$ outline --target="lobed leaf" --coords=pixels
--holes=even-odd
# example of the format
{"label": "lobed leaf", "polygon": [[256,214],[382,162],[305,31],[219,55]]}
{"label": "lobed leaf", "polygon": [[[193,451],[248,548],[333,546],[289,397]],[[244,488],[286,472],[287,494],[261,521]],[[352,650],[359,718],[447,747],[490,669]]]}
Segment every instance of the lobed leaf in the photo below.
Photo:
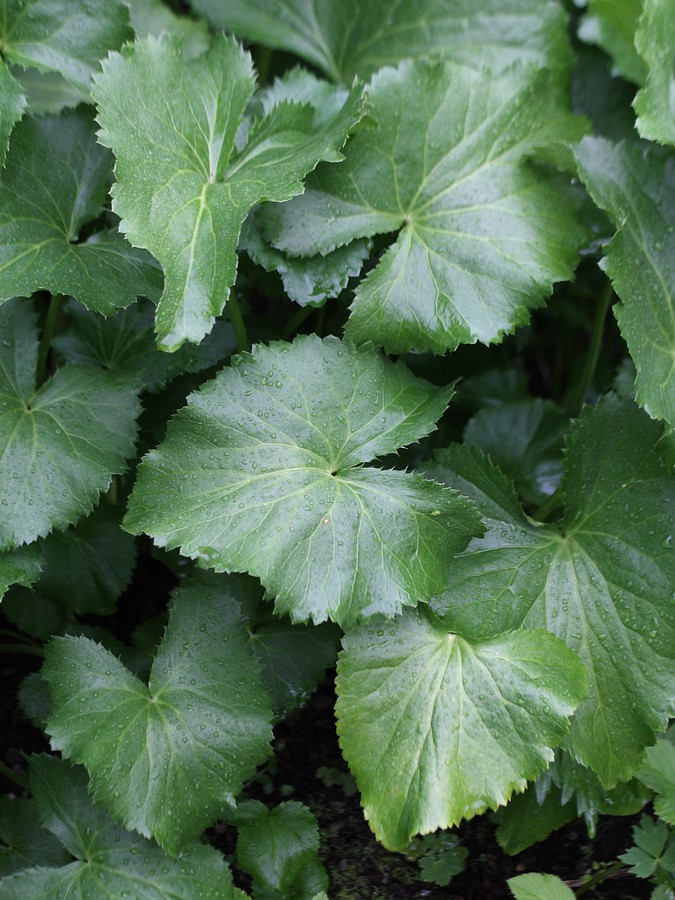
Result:
{"label": "lobed leaf", "polygon": [[181,552],[218,571],[246,571],[259,578],[276,601],[276,612],[289,614],[293,621],[333,619],[342,625],[379,611],[390,616],[443,588],[452,557],[481,527],[469,502],[418,475],[361,466],[432,431],[450,399],[452,388],[439,389],[415,377],[400,363],[395,365],[371,347],[356,348],[331,337],[301,336],[291,344],[258,345],[194,394],[169,424],[166,441],[143,459],[124,524],[133,533],[147,532],[159,546],[180,547]]}
{"label": "lobed leaf", "polygon": [[125,462],[133,453],[140,406],[134,389],[122,378],[89,368],[67,365],[36,390],[37,334],[32,303],[16,298],[0,306],[0,453],[3,463],[0,473],[0,548],[7,549],[45,536],[53,529],[62,529],[91,511],[100,493],[108,488],[113,475],[125,470]]}
{"label": "lobed leaf", "polygon": [[654,811],[662,819],[669,824],[675,826],[675,747],[670,741],[663,739],[658,739],[654,746],[648,748],[639,770],[636,774],[641,781],[655,792],[657,796],[654,800]]}
{"label": "lobed leaf", "polygon": [[226,582],[200,575],[183,584],[173,598],[169,624],[155,658],[147,685],[129,672],[115,656],[88,638],[55,638],[47,648],[43,676],[49,682],[52,707],[46,726],[53,748],[87,767],[92,783],[92,796],[115,817],[147,837],[152,836],[173,856],[179,853],[234,802],[243,784],[269,752],[272,713],[269,699],[261,683],[260,669],[247,644],[247,632],[237,604],[229,597]]}
{"label": "lobed leaf", "polygon": [[[133,244],[150,250],[164,268],[165,286],[158,306],[156,323],[160,347],[173,351],[187,340],[199,342],[222,311],[236,276],[236,250],[242,223],[253,206],[263,200],[280,202],[302,191],[302,180],[321,160],[340,161],[340,150],[350,130],[363,116],[363,89],[356,84],[337,115],[317,129],[309,107],[283,102],[241,132],[245,109],[253,93],[254,75],[250,56],[234,41],[222,36],[214,38],[211,48],[197,59],[185,60],[179,39],[166,34],[142,40],[109,57],[95,81],[94,96],[99,108],[100,140],[115,151],[117,182],[113,189],[113,210],[122,217],[121,227]],[[244,146],[234,146],[238,133]]]}
{"label": "lobed leaf", "polygon": [[553,750],[568,729],[570,716],[587,691],[584,667],[563,642],[542,631],[518,631],[483,641],[470,640],[453,633],[429,611],[421,608],[392,623],[370,622],[345,634],[338,665],[336,714],[341,747],[358,784],[367,820],[380,841],[391,850],[405,849],[412,835],[451,826],[507,802],[513,791],[521,791],[553,758]]}
{"label": "lobed leaf", "polygon": [[340,167],[322,167],[308,180],[306,193],[287,204],[266,208],[259,213],[268,238],[275,247],[291,255],[311,256],[328,253],[359,238],[391,233],[398,235],[377,266],[357,288],[345,334],[357,342],[373,340],[391,352],[426,351],[442,353],[463,343],[496,341],[528,320],[530,308],[541,305],[556,281],[571,278],[585,231],[577,221],[572,196],[555,176],[524,161],[538,147],[557,145],[581,133],[579,121],[561,108],[545,74],[517,67],[501,76],[449,63],[404,62],[396,69],[383,69],[372,80],[368,93],[377,128],[359,131],[345,149],[345,161]]}

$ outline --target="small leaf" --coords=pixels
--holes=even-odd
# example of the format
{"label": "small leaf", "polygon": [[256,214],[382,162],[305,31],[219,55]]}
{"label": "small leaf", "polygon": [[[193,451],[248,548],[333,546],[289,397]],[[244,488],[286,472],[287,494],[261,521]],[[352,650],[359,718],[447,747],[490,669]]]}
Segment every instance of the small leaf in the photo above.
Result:
{"label": "small leaf", "polygon": [[34,801],[21,798],[13,799],[3,796],[0,800],[0,878],[32,866],[60,866],[71,862],[71,856],[50,832],[46,831],[40,824]]}
{"label": "small leaf", "polygon": [[26,119],[14,130],[5,169],[0,176],[0,302],[15,296],[29,296],[39,290],[74,296],[89,308],[107,315],[119,307],[129,305],[137,295],[156,297],[161,286],[161,274],[145,252],[135,250],[115,231],[99,231],[84,239],[79,236],[102,212],[112,176],[112,155],[95,141],[95,124],[90,113],[82,108],[62,115]]}
{"label": "small leaf", "polygon": [[164,32],[173,34],[180,38],[184,56],[188,59],[196,58],[208,49],[210,42],[208,27],[205,21],[177,15],[161,0],[126,0],[130,13],[132,27],[138,37],[157,36]]}
{"label": "small leaf", "polygon": [[42,867],[51,860],[43,859],[41,867],[28,869],[0,881],[0,896],[5,900],[25,900],[38,897],[42,900],[61,900],[65,897],[93,898],[110,897],[141,897],[145,900],[195,900],[235,900],[238,896],[233,887],[230,871],[222,856],[210,846],[194,843],[185,848],[180,860],[172,860],[156,844],[124,830],[93,804],[88,794],[86,773],[52,756],[33,756],[30,761],[31,785],[43,824],[75,859],[69,865]]}
{"label": "small leaf", "polygon": [[537,796],[536,787],[537,781],[524,792],[513,796],[505,807],[497,811],[498,826],[495,835],[500,846],[508,855],[516,855],[536,843],[543,841],[553,832],[575,819],[577,814],[575,805],[570,798],[563,804],[560,789],[553,787],[540,802]]}
{"label": "small leaf", "polygon": [[366,817],[379,840],[389,849],[404,849],[413,834],[445,828],[507,802],[513,791],[521,791],[553,758],[553,750],[569,727],[569,718],[587,690],[584,667],[561,641],[542,631],[517,631],[482,642],[470,641],[450,632],[436,617],[423,608],[407,612],[394,623],[370,622],[345,634],[338,665],[336,714],[341,747],[359,786]]}
{"label": "small leaf", "polygon": [[269,752],[271,709],[260,678],[259,667],[247,645],[247,633],[238,607],[228,595],[227,580],[200,575],[183,584],[173,600],[169,625],[155,658],[147,686],[125,668],[115,656],[87,638],[55,638],[47,649],[43,676],[49,683],[53,708],[46,727],[53,746],[67,757],[85,765],[92,779],[92,796],[129,827],[154,838],[174,856],[224,812],[227,804],[233,805],[244,781]]}
{"label": "small leaf", "polygon": [[507,880],[510,889],[516,900],[573,900],[575,895],[572,891],[561,879],[554,875],[535,873],[527,873]]}
{"label": "small leaf", "polygon": [[640,780],[657,794],[654,800],[654,810],[659,817],[671,825],[675,826],[675,746],[667,740],[659,739],[654,746],[648,748],[643,761],[636,775]]}
{"label": "small leaf", "polygon": [[578,37],[589,43],[597,44],[605,50],[614,62],[614,72],[637,84],[642,84],[645,77],[645,65],[635,49],[635,33],[642,10],[644,0],[588,0],[588,13],[582,20]]}
{"label": "small leaf", "polygon": [[669,831],[667,825],[661,821],[652,819],[646,815],[642,815],[639,824],[633,827],[633,839],[636,845],[617,858],[630,865],[630,872],[642,878],[648,878],[656,872],[657,867],[664,862],[664,853],[669,836]]}
{"label": "small leaf", "polygon": [[2,598],[10,586],[16,584],[27,587],[37,580],[42,568],[42,559],[36,546],[31,546],[0,553],[0,598]]}
{"label": "small leaf", "polygon": [[636,367],[636,399],[651,416],[675,423],[675,363],[673,357],[675,335],[675,159],[657,152],[653,145],[620,143],[616,146],[601,138],[586,137],[576,150],[580,174],[596,204],[607,212],[618,230],[605,252],[603,266],[622,302],[614,307],[618,323]]}
{"label": "small leaf", "polygon": [[385,471],[361,465],[431,432],[450,399],[452,388],[437,388],[415,377],[400,363],[395,365],[371,347],[356,348],[333,337],[300,336],[291,344],[258,345],[189,397],[188,405],[171,420],[165,442],[143,459],[124,525],[133,533],[147,532],[159,546],[180,547],[183,554],[219,571],[246,571],[259,578],[276,602],[276,612],[289,614],[293,621],[332,619],[342,624],[379,611],[391,615],[442,589],[452,558],[480,528],[479,519],[467,501],[418,476],[399,471]]}
{"label": "small leaf", "polygon": [[337,115],[320,128],[314,126],[310,107],[282,102],[249,127],[243,147],[234,147],[255,82],[250,56],[230,38],[217,36],[208,52],[189,62],[184,58],[179,40],[166,34],[141,41],[108,58],[95,82],[94,96],[99,106],[100,140],[115,151],[117,182],[112,191],[114,211],[122,217],[121,227],[134,245],[150,250],[164,267],[165,287],[157,311],[157,332],[161,348],[174,351],[186,340],[199,342],[222,311],[236,276],[236,250],[242,223],[253,206],[262,200],[283,201],[302,191],[302,180],[321,160],[340,161],[339,149],[363,114],[363,90],[356,85]]}
{"label": "small leaf", "polygon": [[675,18],[670,0],[644,0],[644,8],[635,36],[636,49],[647,64],[647,75],[645,87],[637,93],[633,103],[638,116],[636,127],[641,136],[665,144],[675,144],[675,67],[673,63],[673,55],[675,51]]}
{"label": "small leaf", "polygon": [[[358,342],[373,340],[391,352],[426,351],[442,353],[462,343],[497,341],[528,320],[530,309],[542,305],[554,282],[571,277],[586,230],[577,223],[573,200],[557,176],[524,161],[537,148],[556,145],[581,134],[580,121],[561,108],[547,75],[516,67],[503,76],[450,63],[403,63],[396,69],[383,69],[373,78],[367,93],[378,128],[359,131],[347,145],[342,166],[322,166],[308,179],[306,192],[289,203],[266,208],[259,213],[269,241],[285,253],[310,257],[376,234],[397,234],[397,239],[357,289],[345,335]],[[424,85],[424,102],[418,101]]]}
{"label": "small leaf", "polygon": [[123,378],[89,368],[66,365],[36,391],[37,333],[32,303],[17,298],[0,306],[0,417],[4,425],[0,448],[3,464],[0,474],[0,508],[13,511],[0,516],[0,547],[11,547],[30,542],[54,529],[62,529],[91,511],[100,493],[107,488],[113,475],[126,470],[125,461],[133,452],[140,407],[135,392]]}

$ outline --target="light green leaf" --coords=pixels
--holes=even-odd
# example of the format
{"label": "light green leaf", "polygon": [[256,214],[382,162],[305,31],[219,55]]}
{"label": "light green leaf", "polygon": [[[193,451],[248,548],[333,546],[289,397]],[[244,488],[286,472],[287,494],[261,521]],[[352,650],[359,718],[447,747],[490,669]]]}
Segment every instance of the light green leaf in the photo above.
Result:
{"label": "light green leaf", "polygon": [[357,289],[345,333],[356,341],[374,340],[393,352],[415,350],[441,353],[462,343],[496,341],[528,320],[530,309],[542,304],[551,291],[553,282],[570,278],[586,231],[576,221],[573,199],[555,175],[523,161],[538,147],[556,145],[581,133],[578,120],[558,106],[546,74],[515,67],[502,77],[452,64],[408,63],[377,73],[368,90],[377,129],[360,130],[346,147],[343,165],[321,168],[308,180],[306,192],[289,203],[264,209],[259,212],[269,241],[287,254],[309,256],[328,253],[358,238],[397,232],[399,237]]}
{"label": "light green leaf", "polygon": [[635,35],[635,42],[638,51],[647,64],[646,86],[635,96],[634,105],[637,115],[637,128],[642,137],[666,144],[675,144],[675,17],[671,0],[644,0],[644,11]]}
{"label": "light green leaf", "polygon": [[259,666],[247,645],[247,633],[239,609],[227,592],[227,580],[200,575],[183,584],[173,600],[169,625],[152,666],[147,686],[131,673],[112,654],[87,638],[55,638],[47,649],[43,676],[49,683],[53,709],[46,724],[53,748],[88,768],[94,798],[125,825],[155,839],[174,856],[233,804],[243,784],[269,752],[272,711],[261,681]]}
{"label": "light green leaf", "polygon": [[15,125],[22,117],[26,104],[26,100],[21,86],[2,61],[0,61],[0,167],[3,164],[9,143],[10,136]]}
{"label": "light green leaf", "polygon": [[482,526],[472,507],[464,499],[416,475],[361,466],[431,432],[450,399],[452,388],[437,388],[413,376],[402,363],[394,364],[371,347],[356,348],[333,337],[300,336],[291,344],[258,345],[197,391],[170,422],[165,442],[143,459],[124,525],[133,533],[147,532],[159,546],[173,548],[219,571],[246,571],[259,578],[275,601],[277,613],[288,613],[293,621],[332,619],[342,624],[378,612],[392,615],[442,589],[453,557]]}
{"label": "light green leaf", "polygon": [[172,33],[181,39],[184,56],[189,59],[196,58],[208,49],[210,42],[208,27],[205,22],[177,15],[161,0],[125,0],[129,8],[132,27],[138,37],[156,36],[164,32]]}
{"label": "light green leaf", "polygon": [[42,566],[42,560],[38,550],[34,545],[0,553],[0,598],[2,598],[10,586],[16,584],[28,587],[38,579]]}
{"label": "light green leaf", "polygon": [[675,576],[672,549],[673,485],[661,463],[657,443],[662,428],[632,404],[608,397],[593,408],[586,407],[569,434],[562,487],[566,511],[560,528],[529,521],[518,504],[512,484],[473,449],[455,448],[438,454],[439,464],[425,471],[474,499],[489,528],[484,539],[472,542],[465,553],[455,559],[446,591],[433,604],[452,629],[477,640],[516,627],[548,628],[576,651],[589,670],[589,697],[577,710],[567,744],[577,759],[595,770],[607,788],[630,777],[638,766],[645,746],[653,742],[654,733],[662,731],[673,714],[675,617],[671,594]]}
{"label": "light green leaf", "polygon": [[488,809],[506,804],[513,791],[521,791],[553,758],[553,750],[569,727],[569,718],[587,690],[583,665],[563,643],[544,631],[517,631],[485,641],[469,641],[455,634],[423,607],[391,623],[371,622],[346,633],[338,664],[336,716],[341,747],[359,788],[366,817],[379,840],[390,850],[404,850],[412,835],[455,825]]}
{"label": "light green leaf", "polygon": [[356,73],[365,79],[384,65],[395,65],[403,59],[442,55],[470,65],[490,64],[494,68],[505,68],[515,61],[525,61],[552,67],[564,65],[570,56],[566,34],[566,19],[561,9],[553,4],[542,5],[538,0],[485,0],[478,6],[470,0],[418,0],[414,3],[392,3],[387,0],[343,0],[338,4],[330,0],[227,0],[190,0],[193,7],[206,15],[216,27],[225,28],[255,42],[290,51],[322,69],[332,79],[349,83]]}
{"label": "light green leaf", "polygon": [[614,307],[618,323],[636,367],[636,398],[651,416],[675,423],[675,158],[658,152],[654,146],[622,143],[615,145],[601,138],[585,137],[576,151],[580,175],[595,203],[607,212],[618,230],[605,252],[603,266],[622,302]]}
{"label": "light green leaf", "polygon": [[45,568],[36,589],[39,593],[79,613],[109,614],[115,611],[117,599],[130,581],[134,566],[136,553],[134,540],[120,528],[119,513],[103,503],[88,517],[64,532],[51,534],[41,545]]}
{"label": "light green leaf", "polygon": [[89,111],[80,109],[63,115],[24,119],[14,131],[5,168],[0,177],[0,302],[15,296],[28,296],[39,290],[74,296],[91,309],[107,314],[132,302],[137,295],[158,296],[162,275],[144,251],[134,250],[116,231],[100,231],[81,239],[80,235],[102,212],[112,176],[112,155],[95,141],[95,124]]}
{"label": "light green leaf", "polygon": [[88,900],[105,897],[132,897],[144,900],[195,900],[234,900],[237,896],[228,867],[221,855],[211,847],[195,843],[188,846],[178,860],[171,859],[154,843],[124,830],[93,804],[88,794],[86,774],[54,757],[34,755],[31,759],[31,786],[43,823],[75,860],[61,867],[31,868],[0,881],[0,897],[4,900],[25,900],[38,897],[42,900],[63,900],[64,896]]}
{"label": "light green leaf", "polygon": [[513,479],[519,491],[529,503],[541,503],[558,488],[562,472],[562,451],[564,435],[568,427],[568,421],[561,410],[553,403],[539,398],[531,398],[524,401],[489,406],[482,409],[469,421],[464,432],[464,443],[481,449],[508,476]]}
{"label": "light green leaf", "polygon": [[21,798],[13,799],[3,796],[0,800],[0,878],[32,866],[55,866],[64,865],[72,860],[70,855],[50,832],[41,827],[34,801]]}
{"label": "light green leaf", "polygon": [[[237,865],[253,877],[253,891],[255,896],[267,892],[278,892],[282,897],[297,896],[294,890],[303,870],[314,861],[318,862],[319,832],[315,817],[307,807],[297,802],[285,802],[270,810],[257,801],[249,801],[240,807],[237,817],[238,838],[237,843]],[[324,887],[328,886],[324,873]]]}
{"label": "light green leaf", "polygon": [[346,287],[350,278],[358,276],[370,250],[370,242],[363,239],[356,240],[323,256],[305,257],[295,257],[282,253],[267,242],[254,218],[249,217],[243,226],[239,244],[254,262],[269,272],[277,271],[281,277],[284,289],[289,298],[302,306],[321,306],[327,299],[335,297]]}
{"label": "light green leaf", "polygon": [[582,19],[579,31],[579,37],[589,43],[598,44],[607,52],[614,62],[614,71],[635,84],[642,84],[645,77],[645,65],[636,50],[634,41],[636,29],[643,7],[643,0],[588,0],[588,14]]}
{"label": "light green leaf", "polygon": [[654,800],[654,810],[659,817],[671,825],[675,826],[675,746],[667,740],[659,739],[654,746],[648,748],[643,761],[636,775],[643,783],[656,792],[657,796]]}
{"label": "light green leaf", "polygon": [[561,879],[554,875],[537,873],[527,873],[507,880],[510,889],[516,900],[572,900],[575,896],[573,892]]}
{"label": "light green leaf", "polygon": [[125,460],[133,454],[139,405],[135,392],[123,378],[90,368],[66,365],[36,391],[37,332],[32,303],[17,298],[0,306],[0,457],[3,461],[0,471],[0,548],[10,548],[46,535],[53,529],[62,529],[91,511],[100,493],[108,488],[113,475],[125,470]]}
{"label": "light green leaf", "polygon": [[283,102],[250,126],[243,146],[234,147],[253,88],[254,76],[250,56],[231,39],[216,36],[209,51],[193,61],[185,61],[179,40],[165,34],[158,39],[150,38],[109,57],[96,81],[93,95],[99,105],[100,140],[115,151],[117,182],[113,189],[113,210],[122,217],[121,227],[134,245],[149,249],[164,267],[165,287],[157,310],[157,332],[161,348],[173,351],[186,340],[199,342],[222,311],[236,276],[236,249],[242,224],[252,207],[263,200],[284,201],[302,191],[302,180],[322,159],[335,162],[342,158],[339,151],[349,132],[363,115],[363,90],[356,85],[338,114],[321,128],[314,127],[311,107]]}
{"label": "light green leaf", "polygon": [[66,331],[54,339],[53,345],[69,362],[81,365],[99,366],[112,372],[123,374],[140,389],[152,392],[158,391],[174,378],[185,373],[197,373],[227,359],[237,348],[231,324],[218,320],[209,335],[198,345],[186,344],[173,354],[160,353],[157,349],[153,333],[154,307],[150,302],[133,305],[106,319],[97,314],[89,312],[73,301],[69,301],[65,308],[71,323]]}

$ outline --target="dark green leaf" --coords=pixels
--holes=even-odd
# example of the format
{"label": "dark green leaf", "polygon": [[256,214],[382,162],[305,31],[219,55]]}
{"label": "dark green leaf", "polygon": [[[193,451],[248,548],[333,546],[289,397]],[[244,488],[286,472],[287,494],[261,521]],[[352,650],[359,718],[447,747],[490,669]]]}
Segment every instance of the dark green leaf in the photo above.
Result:
{"label": "dark green leaf", "polygon": [[576,807],[570,798],[563,804],[560,788],[552,787],[540,802],[537,796],[536,783],[528,787],[524,793],[513,796],[507,805],[496,813],[498,825],[495,835],[500,846],[508,855],[517,855],[532,845],[546,839],[550,834],[576,818],[577,814]]}
{"label": "dark green leaf", "polygon": [[2,797],[0,803],[0,878],[20,870],[34,866],[60,866],[71,862],[71,856],[50,832],[46,831],[40,824],[35,803],[31,800],[21,798],[13,799]]}
{"label": "dark green leaf", "polygon": [[675,826],[675,746],[669,741],[659,738],[654,746],[648,748],[643,761],[637,773],[637,777],[657,794],[654,800],[654,810],[658,816],[671,825]]}
{"label": "dark green leaf", "polygon": [[34,545],[0,553],[0,599],[11,585],[16,584],[28,587],[38,579],[42,566],[42,561],[39,551]]}
{"label": "dark green leaf", "polygon": [[588,0],[588,14],[582,19],[579,35],[583,40],[600,46],[607,52],[614,62],[614,68],[617,73],[638,85],[644,82],[646,68],[635,47],[635,33],[642,10],[644,0]]}

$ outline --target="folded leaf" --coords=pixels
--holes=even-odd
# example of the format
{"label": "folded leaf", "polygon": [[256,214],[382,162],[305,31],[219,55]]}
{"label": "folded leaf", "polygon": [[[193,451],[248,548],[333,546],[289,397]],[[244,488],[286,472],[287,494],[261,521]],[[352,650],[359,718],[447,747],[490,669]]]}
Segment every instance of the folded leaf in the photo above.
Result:
{"label": "folded leaf", "polygon": [[405,849],[412,835],[455,825],[484,811],[505,804],[513,791],[520,791],[554,758],[553,750],[568,729],[570,716],[587,691],[584,667],[563,642],[542,631],[517,631],[485,641],[467,640],[454,633],[423,607],[392,623],[371,622],[346,634],[338,664],[336,711],[340,744],[361,792],[365,815],[377,837],[391,850]]}
{"label": "folded leaf", "polygon": [[529,319],[529,309],[542,305],[556,281],[571,278],[585,231],[576,220],[573,199],[553,173],[541,171],[523,160],[537,148],[581,135],[579,121],[559,106],[545,74],[515,67],[503,76],[450,63],[405,62],[396,69],[381,70],[373,79],[368,92],[377,128],[359,131],[347,146],[343,165],[321,168],[308,180],[306,192],[289,203],[263,209],[260,214],[269,241],[286,254],[308,256],[329,252],[356,239],[378,234],[399,233],[396,241],[357,289],[345,334],[358,342],[373,340],[392,352],[427,351],[442,353],[463,343],[496,341]]}
{"label": "folded leaf", "polygon": [[641,136],[665,144],[675,144],[675,67],[672,60],[675,50],[675,17],[670,0],[644,0],[644,10],[635,35],[636,48],[647,64],[646,84],[635,97],[634,106],[638,116],[636,125]]}
{"label": "folded leaf", "polygon": [[576,759],[595,770],[607,788],[632,776],[645,749],[674,713],[675,614],[671,594],[675,576],[672,543],[673,484],[661,462],[657,444],[662,428],[628,401],[620,402],[610,396],[582,413],[569,434],[562,487],[566,512],[560,528],[540,525],[525,517],[509,481],[477,452],[464,447],[438,453],[438,465],[429,467],[429,473],[472,498],[486,519],[488,533],[455,560],[446,591],[433,605],[452,629],[477,640],[517,627],[547,628],[575,650],[589,670],[589,695],[576,712],[567,744]]}
{"label": "folded leaf", "polygon": [[25,119],[14,131],[5,169],[0,175],[0,301],[16,296],[28,296],[39,290],[74,296],[89,308],[107,315],[119,307],[129,305],[137,295],[156,297],[161,286],[161,274],[144,251],[135,250],[115,231],[99,231],[81,240],[80,234],[102,214],[112,176],[112,155],[96,142],[93,116],[83,109],[61,115]]}
{"label": "folded leaf", "polygon": [[603,266],[622,302],[614,307],[616,317],[636,367],[636,398],[651,416],[675,423],[675,159],[646,144],[613,144],[601,138],[585,137],[576,151],[580,174],[596,204],[606,211],[618,230],[605,252]]}
{"label": "folded leaf", "polygon": [[234,802],[245,781],[269,752],[272,713],[269,699],[261,683],[260,668],[247,644],[247,632],[238,607],[227,593],[227,579],[214,580],[202,575],[184,583],[174,596],[168,628],[153,663],[147,685],[131,674],[113,654],[87,638],[55,638],[47,649],[43,675],[50,685],[52,708],[46,728],[54,748],[87,767],[92,783],[92,797],[127,826],[153,838],[175,856]]}
{"label": "folded leaf", "polygon": [[113,475],[126,470],[125,460],[133,454],[139,405],[135,390],[124,378],[90,368],[66,365],[36,391],[37,332],[32,304],[28,300],[14,299],[0,306],[0,419],[2,425],[0,452],[3,462],[0,472],[0,508],[6,511],[0,516],[0,549],[10,548],[46,536],[53,528],[62,529],[91,511],[100,493],[108,488]]}
{"label": "folded leaf", "polygon": [[[113,210],[122,217],[121,228],[135,246],[148,248],[164,267],[165,287],[157,310],[157,333],[162,349],[174,350],[187,340],[199,343],[223,309],[236,276],[236,252],[241,226],[252,207],[261,200],[284,201],[302,191],[302,180],[322,159],[334,162],[342,158],[339,152],[351,129],[363,115],[363,88],[355,86],[337,115],[320,127],[314,125],[311,107],[282,102],[252,124],[244,140],[241,130],[244,112],[255,87],[251,58],[231,38],[215,37],[210,50],[190,62],[184,58],[179,39],[166,35],[140,41],[109,57],[95,81],[94,96],[99,106],[100,140],[115,151],[117,182],[113,189]],[[234,146],[238,133],[244,146]]]}
{"label": "folded leaf", "polygon": [[124,525],[133,533],[147,532],[159,546],[180,547],[181,552],[218,571],[246,571],[258,577],[275,600],[277,613],[288,613],[293,621],[332,619],[343,624],[377,612],[392,615],[442,589],[453,553],[465,547],[472,534],[480,533],[480,522],[468,501],[417,475],[361,466],[431,432],[450,399],[452,388],[437,388],[415,377],[401,364],[395,365],[371,347],[356,348],[331,337],[301,336],[291,344],[258,345],[194,394],[169,424],[166,441],[143,459]]}

